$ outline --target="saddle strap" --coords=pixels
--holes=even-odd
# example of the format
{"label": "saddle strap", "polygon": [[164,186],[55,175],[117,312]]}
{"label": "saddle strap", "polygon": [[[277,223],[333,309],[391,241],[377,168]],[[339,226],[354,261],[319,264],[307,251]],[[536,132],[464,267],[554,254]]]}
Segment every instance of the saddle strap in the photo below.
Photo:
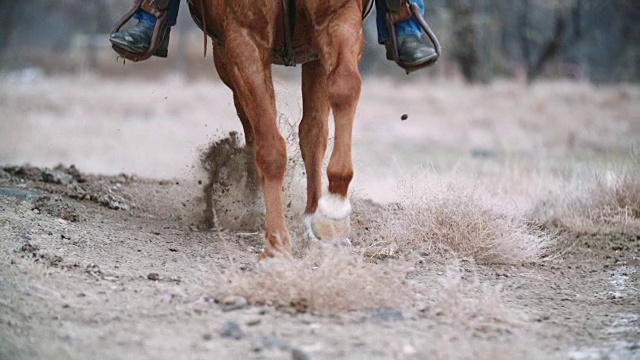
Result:
{"label": "saddle strap", "polygon": [[282,0],[283,14],[284,51],[283,61],[285,66],[296,66],[295,53],[293,47],[293,40],[295,28],[295,17],[296,13],[295,0]]}
{"label": "saddle strap", "polygon": [[167,10],[169,4],[169,0],[143,0],[140,5],[141,9],[157,18],[161,17],[163,13]]}
{"label": "saddle strap", "polygon": [[409,0],[385,0],[388,12],[387,13],[391,20],[393,24],[410,19],[412,17],[412,13],[410,9],[411,4]]}

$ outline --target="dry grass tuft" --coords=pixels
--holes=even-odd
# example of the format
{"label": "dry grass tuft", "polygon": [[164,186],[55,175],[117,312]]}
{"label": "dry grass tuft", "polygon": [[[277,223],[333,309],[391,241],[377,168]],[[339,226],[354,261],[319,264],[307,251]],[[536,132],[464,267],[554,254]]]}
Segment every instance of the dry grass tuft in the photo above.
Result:
{"label": "dry grass tuft", "polygon": [[586,183],[566,186],[559,194],[555,194],[548,199],[539,203],[532,211],[531,217],[549,226],[556,226],[565,227],[578,232],[601,232],[620,231],[624,232],[640,230],[640,170],[624,170],[619,172],[610,172],[595,175],[592,179]]}
{"label": "dry grass tuft", "polygon": [[342,249],[326,249],[311,252],[303,259],[287,261],[283,260],[270,260],[263,264],[253,273],[232,276],[229,292],[246,297],[252,304],[271,304],[284,307],[292,307],[302,311],[330,312],[369,309],[398,306],[406,302],[409,293],[402,284],[402,280],[393,276],[389,268],[385,270],[381,267],[365,262],[361,256],[353,255]]}
{"label": "dry grass tuft", "polygon": [[402,200],[399,204],[387,205],[383,212],[377,211],[380,221],[375,224],[369,224],[370,231],[364,240],[367,247],[367,254],[373,257],[386,256],[405,256],[415,254],[422,256],[429,256],[436,260],[453,256],[459,258],[471,258],[478,264],[508,264],[525,263],[539,260],[552,239],[549,235],[530,225],[521,212],[504,202],[499,202],[474,187],[458,180],[452,180],[437,182],[427,179],[414,179],[401,181],[399,188]]}

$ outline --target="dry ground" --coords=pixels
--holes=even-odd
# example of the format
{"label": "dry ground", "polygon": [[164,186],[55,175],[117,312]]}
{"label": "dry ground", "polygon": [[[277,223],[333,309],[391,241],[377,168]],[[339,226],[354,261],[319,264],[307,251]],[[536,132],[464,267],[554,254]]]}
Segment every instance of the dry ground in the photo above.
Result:
{"label": "dry ground", "polygon": [[[42,78],[31,82],[0,81],[0,359],[224,359],[228,358],[361,359],[640,359],[640,159],[640,87],[624,85],[608,86],[561,82],[543,83],[530,87],[508,82],[476,87],[453,83],[367,79],[356,120],[353,237],[353,248],[308,249],[296,241],[296,260],[256,264],[261,242],[259,231],[233,230],[223,218],[210,229],[203,195],[209,176],[200,168],[199,157],[209,143],[239,129],[229,92],[216,81],[186,82],[174,77],[154,82],[80,78]],[[299,239],[304,194],[292,125],[301,117],[301,106],[296,81],[280,80],[277,85],[282,128],[288,135],[292,157],[287,185],[287,215],[294,239]],[[229,167],[213,185],[225,189],[242,180],[242,174]],[[238,209],[232,195],[228,202],[217,202],[218,212]]]}

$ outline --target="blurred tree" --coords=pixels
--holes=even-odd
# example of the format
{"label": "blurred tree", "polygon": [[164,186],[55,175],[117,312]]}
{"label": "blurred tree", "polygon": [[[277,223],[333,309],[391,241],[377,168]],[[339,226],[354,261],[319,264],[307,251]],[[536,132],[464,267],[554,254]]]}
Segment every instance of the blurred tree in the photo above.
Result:
{"label": "blurred tree", "polygon": [[582,21],[583,5],[588,0],[546,0],[541,4],[536,4],[544,14],[550,12],[553,21],[551,34],[545,36],[545,32],[541,28],[548,25],[540,21],[532,22],[532,4],[541,0],[522,0],[522,7],[519,17],[517,33],[519,37],[522,55],[526,68],[527,81],[531,82],[540,76],[546,64],[555,59],[562,52],[576,45],[583,36]]}
{"label": "blurred tree", "polygon": [[478,53],[476,47],[476,32],[474,20],[476,13],[474,10],[474,2],[471,0],[453,0],[448,4],[452,12],[452,20],[454,25],[453,34],[453,38],[455,42],[452,47],[452,56],[459,65],[463,76],[467,82],[477,82],[481,80],[480,75],[480,63]]}
{"label": "blurred tree", "polygon": [[0,0],[0,53],[2,53],[7,46],[10,37],[13,31],[16,20],[17,22],[17,17],[15,16],[15,12],[20,2],[13,0]]}

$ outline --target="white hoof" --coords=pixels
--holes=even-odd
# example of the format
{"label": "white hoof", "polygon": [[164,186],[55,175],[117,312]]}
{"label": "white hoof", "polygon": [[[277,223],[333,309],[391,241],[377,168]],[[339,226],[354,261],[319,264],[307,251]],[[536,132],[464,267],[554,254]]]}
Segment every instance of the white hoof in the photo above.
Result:
{"label": "white hoof", "polygon": [[321,241],[339,244],[349,246],[350,242],[348,238],[350,231],[350,220],[351,206],[349,200],[332,194],[324,196],[319,200],[318,209],[314,214],[310,215],[305,218],[305,229],[304,238],[305,242],[310,243]]}

